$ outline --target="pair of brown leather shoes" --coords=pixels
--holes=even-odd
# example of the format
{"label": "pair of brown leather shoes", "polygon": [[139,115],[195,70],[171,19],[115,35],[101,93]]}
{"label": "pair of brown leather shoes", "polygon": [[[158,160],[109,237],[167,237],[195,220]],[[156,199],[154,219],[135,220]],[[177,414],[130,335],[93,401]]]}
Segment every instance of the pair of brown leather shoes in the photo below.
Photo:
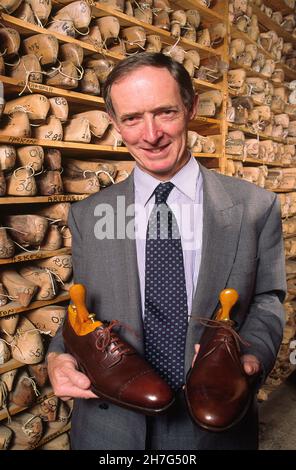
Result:
{"label": "pair of brown leather shoes", "polygon": [[[164,412],[170,407],[174,400],[173,392],[144,359],[138,355],[134,348],[124,341],[113,331],[118,322],[104,323],[94,320],[94,315],[88,312],[85,305],[85,288],[81,285],[75,285],[69,290],[73,304],[68,307],[68,314],[63,329],[63,336],[67,351],[75,357],[79,367],[90,379],[92,391],[99,397],[104,398],[117,405],[147,414],[154,415]],[[221,293],[220,298],[222,307],[218,313],[218,321],[208,320],[206,331],[202,338],[200,350],[196,360],[188,375],[185,387],[185,396],[190,414],[196,424],[208,430],[221,431],[230,428],[242,418],[247,410],[251,396],[248,380],[241,365],[237,333],[234,332],[229,315],[230,310],[238,298],[236,291],[228,289]]]}

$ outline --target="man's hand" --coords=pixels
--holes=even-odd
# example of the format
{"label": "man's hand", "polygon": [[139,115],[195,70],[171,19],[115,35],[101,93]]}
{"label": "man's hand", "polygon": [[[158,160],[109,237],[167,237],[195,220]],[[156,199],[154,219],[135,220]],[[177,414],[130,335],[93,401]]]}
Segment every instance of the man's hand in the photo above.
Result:
{"label": "man's hand", "polygon": [[77,363],[74,357],[69,354],[60,354],[53,352],[48,354],[48,372],[50,380],[54,393],[63,400],[67,400],[71,398],[83,398],[87,399],[92,398],[99,398],[89,389],[91,384],[89,378],[84,374],[78,371]]}
{"label": "man's hand", "polygon": [[[241,357],[241,359],[245,373],[248,375],[252,375],[256,374],[260,372],[261,366],[260,361],[254,355],[250,355],[246,354]],[[193,367],[200,348],[200,344],[194,344],[195,352],[192,363],[192,367]]]}
{"label": "man's hand", "polygon": [[247,375],[252,375],[256,374],[260,372],[261,366],[260,361],[253,355],[246,354],[241,357],[242,365],[243,363],[244,370]]}

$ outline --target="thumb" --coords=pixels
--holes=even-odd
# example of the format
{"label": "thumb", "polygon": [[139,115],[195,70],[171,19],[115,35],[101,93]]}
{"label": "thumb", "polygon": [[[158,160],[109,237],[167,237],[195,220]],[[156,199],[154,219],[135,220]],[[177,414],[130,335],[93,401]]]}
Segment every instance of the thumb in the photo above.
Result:
{"label": "thumb", "polygon": [[71,375],[70,379],[73,384],[79,388],[87,390],[85,389],[88,389],[90,387],[91,383],[88,377],[83,373],[79,371],[75,370],[71,372]]}

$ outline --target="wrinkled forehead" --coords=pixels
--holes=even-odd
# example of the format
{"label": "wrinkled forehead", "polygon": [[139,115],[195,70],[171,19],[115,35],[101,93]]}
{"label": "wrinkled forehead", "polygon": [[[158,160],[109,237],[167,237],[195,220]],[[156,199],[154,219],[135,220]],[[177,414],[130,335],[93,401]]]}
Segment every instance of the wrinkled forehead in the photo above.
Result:
{"label": "wrinkled forehead", "polygon": [[123,103],[125,106],[146,105],[152,106],[169,104],[170,105],[176,105],[182,103],[182,100],[179,86],[177,82],[167,69],[151,67],[141,67],[122,77],[113,83],[110,92],[113,106],[121,106]]}

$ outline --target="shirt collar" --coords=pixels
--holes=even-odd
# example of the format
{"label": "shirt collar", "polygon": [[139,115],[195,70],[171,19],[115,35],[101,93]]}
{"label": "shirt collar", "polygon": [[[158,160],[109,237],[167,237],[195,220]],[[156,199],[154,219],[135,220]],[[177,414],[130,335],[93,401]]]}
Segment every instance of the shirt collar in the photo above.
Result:
{"label": "shirt collar", "polygon": [[[200,172],[199,166],[195,158],[191,156],[191,157],[185,166],[169,180],[174,184],[177,189],[188,197],[193,201],[195,201],[196,195],[197,182]],[[141,204],[146,205],[153,194],[156,187],[160,184],[160,180],[143,171],[137,164],[134,171],[134,178],[135,190],[137,193],[137,198]]]}

